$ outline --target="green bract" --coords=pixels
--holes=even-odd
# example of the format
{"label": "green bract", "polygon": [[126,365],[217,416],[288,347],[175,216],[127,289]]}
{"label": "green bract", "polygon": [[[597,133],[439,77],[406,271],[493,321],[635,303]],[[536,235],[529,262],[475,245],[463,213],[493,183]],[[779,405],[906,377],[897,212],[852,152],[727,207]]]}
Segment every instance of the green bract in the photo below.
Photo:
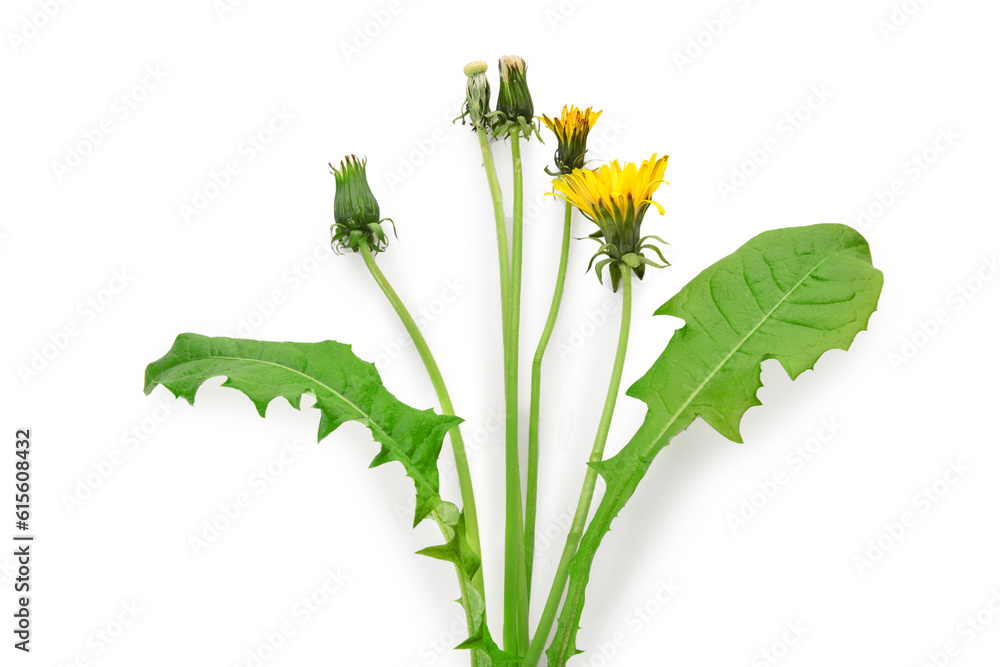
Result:
{"label": "green bract", "polygon": [[331,170],[335,177],[336,187],[334,206],[334,214],[335,222],[331,227],[334,248],[338,251],[346,248],[356,252],[360,250],[361,239],[365,239],[375,253],[387,248],[388,240],[382,226],[383,222],[392,220],[380,218],[379,206],[367,182],[366,169],[366,162],[352,155],[344,158],[341,162],[339,169],[330,164]]}
{"label": "green bract", "polygon": [[504,120],[496,129],[497,136],[509,136],[511,132],[518,132],[529,139],[532,133],[538,134],[538,127],[534,117],[534,108],[531,95],[526,80],[527,63],[518,56],[504,56],[499,61],[500,78],[497,103],[497,110]]}
{"label": "green bract", "polygon": [[465,66],[464,72],[467,77],[466,94],[466,100],[463,106],[462,120],[467,116],[474,129],[489,127],[490,119],[495,118],[490,109],[490,100],[491,90],[487,75],[488,65],[482,61],[472,61]]}

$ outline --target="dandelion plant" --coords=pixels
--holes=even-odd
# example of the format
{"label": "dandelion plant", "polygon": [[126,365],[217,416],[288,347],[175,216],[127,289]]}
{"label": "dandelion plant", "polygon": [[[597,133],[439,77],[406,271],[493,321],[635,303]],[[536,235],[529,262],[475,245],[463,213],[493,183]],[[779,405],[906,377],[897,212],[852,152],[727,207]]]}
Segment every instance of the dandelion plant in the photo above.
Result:
{"label": "dandelion plant", "polygon": [[[666,281],[646,280],[648,269],[669,267],[663,252],[664,188],[668,157],[657,152],[640,163],[616,160],[594,165],[587,156],[588,135],[603,112],[566,104],[559,116],[536,118],[523,58],[503,56],[495,87],[482,60],[464,68],[466,97],[461,120],[471,126],[481,152],[489,199],[475,223],[485,266],[495,236],[500,329],[491,340],[477,341],[483,354],[503,355],[503,375],[495,379],[505,396],[504,497],[484,499],[505,507],[503,554],[483,553],[475,483],[468,462],[459,414],[472,406],[454,404],[431,347],[377,260],[391,245],[403,244],[410,229],[385,218],[367,180],[367,160],[349,155],[330,167],[335,178],[330,245],[340,254],[359,257],[356,280],[373,279],[402,323],[426,369],[428,394],[417,408],[400,402],[384,384],[375,367],[342,342],[272,342],[181,333],[164,356],[146,367],[145,393],[160,385],[193,405],[199,388],[210,377],[225,376],[224,386],[244,392],[261,416],[278,396],[298,409],[307,393],[320,414],[317,438],[320,442],[349,420],[363,424],[380,447],[371,465],[400,464],[415,488],[414,526],[429,519],[439,527],[442,541],[418,552],[452,564],[469,636],[454,647],[466,651],[473,667],[506,666],[535,667],[545,653],[549,665],[564,666],[582,651],[576,644],[594,559],[614,521],[638,487],[658,452],[699,417],[727,439],[741,443],[740,423],[745,412],[757,404],[762,361],[776,358],[792,379],[811,368],[828,349],[848,349],[875,311],[882,287],[882,273],[874,267],[867,241],[856,231],[843,225],[820,224],[765,231],[702,271],[676,293],[667,295],[654,314],[678,317],[684,325],[663,342],[663,351],[646,373],[630,382],[625,394],[646,404],[648,413],[626,442],[608,442],[622,383],[630,331],[649,322],[633,312],[633,294],[638,288],[661,292]],[[584,280],[621,298],[621,319],[616,347],[592,352],[613,359],[598,427],[592,437],[589,457],[566,470],[539,470],[540,452],[551,445],[540,437],[543,357],[563,310],[562,297],[567,280]],[[528,177],[552,178],[550,195],[563,200],[561,243],[545,253],[554,282],[551,293],[523,292],[522,279],[525,239],[523,150],[544,125],[555,136],[554,170]],[[537,574],[533,563],[539,485],[579,484],[578,501],[560,559],[543,602],[529,598]],[[520,321],[526,308],[548,314],[531,364],[527,442],[521,442],[518,418],[523,401],[518,370],[522,355]],[[441,494],[439,459],[447,437],[454,457],[459,497],[447,501]],[[589,228],[577,242],[591,244],[589,264],[571,272],[574,209]],[[510,154],[513,202],[508,221],[493,153]],[[502,599],[487,599],[483,571],[492,566],[505,575]],[[599,476],[607,487],[592,517],[591,511]],[[528,625],[532,607],[539,622]]]}

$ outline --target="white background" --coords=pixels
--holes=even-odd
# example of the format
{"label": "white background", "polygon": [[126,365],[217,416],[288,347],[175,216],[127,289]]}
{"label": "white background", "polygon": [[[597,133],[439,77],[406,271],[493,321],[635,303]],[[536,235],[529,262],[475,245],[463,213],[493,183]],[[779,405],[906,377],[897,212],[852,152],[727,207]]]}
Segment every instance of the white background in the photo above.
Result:
{"label": "white background", "polygon": [[[435,401],[414,349],[393,347],[403,331],[357,258],[326,252],[335,186],[326,164],[350,152],[368,156],[371,186],[400,233],[379,263],[413,309],[432,313],[425,328],[463,418],[480,505],[491,616],[500,619],[502,528],[502,397],[494,233],[487,188],[474,135],[452,122],[464,93],[463,64],[475,58],[493,63],[505,52],[525,56],[537,112],[555,115],[565,102],[605,109],[592,137],[592,158],[638,160],[667,152],[669,184],[656,193],[667,216],[648,216],[645,229],[669,239],[670,269],[651,272],[639,286],[624,386],[643,374],[678,324],[649,314],[696,273],[762,230],[827,221],[861,227],[887,280],[878,311],[849,352],[831,352],[793,385],[773,361],[764,365],[763,404],[743,419],[744,445],[734,445],[698,422],[662,453],[597,557],[575,665],[768,665],[761,651],[774,646],[782,665],[920,665],[955,640],[954,666],[993,665],[1000,654],[1000,615],[986,609],[981,632],[963,624],[991,601],[1000,611],[999,457],[995,433],[998,222],[996,212],[1000,6],[992,2],[758,2],[654,3],[590,0],[477,4],[416,2],[70,2],[9,0],[2,15],[3,144],[0,255],[5,361],[2,388],[5,479],[12,479],[13,430],[30,426],[34,437],[34,650],[29,657],[11,649],[12,557],[2,548],[4,665],[248,665],[268,634],[290,621],[295,633],[264,665],[462,665],[468,656],[442,649],[461,640],[451,568],[412,553],[439,540],[431,524],[409,529],[411,485],[396,465],[366,470],[377,449],[356,423],[315,445],[318,413],[275,402],[263,421],[245,397],[210,381],[193,409],[161,389],[142,395],[143,370],[183,331],[284,340],[352,342],[360,357],[379,362],[385,382],[400,399],[424,409]],[[561,524],[577,493],[606,387],[617,329],[613,295],[584,270],[592,244],[574,243],[566,299],[545,366],[540,530],[557,536],[537,560],[535,619],[560,550]],[[555,141],[524,145],[528,199],[523,344],[526,360],[538,339],[554,277],[562,208],[543,196]],[[189,541],[243,492],[252,502],[197,555]],[[622,395],[608,446],[615,452],[640,423],[644,405]],[[321,588],[331,572],[345,581],[307,620],[294,606]],[[801,469],[786,457],[833,421],[835,433]],[[258,476],[291,441],[297,454],[259,494]],[[779,471],[790,479],[770,499],[753,495]],[[730,525],[745,499],[763,505],[745,526]],[[916,523],[896,539],[884,533],[909,511]],[[509,147],[494,148],[509,198]],[[780,646],[788,622],[807,628],[793,647]],[[935,484],[942,494],[926,505],[915,497]],[[445,464],[445,494],[456,497],[451,469]],[[881,538],[878,562],[859,565]],[[217,175],[232,161],[240,171],[227,180]],[[665,604],[661,581],[680,588]],[[941,483],[952,463],[967,472]],[[13,532],[10,507],[0,533]]]}

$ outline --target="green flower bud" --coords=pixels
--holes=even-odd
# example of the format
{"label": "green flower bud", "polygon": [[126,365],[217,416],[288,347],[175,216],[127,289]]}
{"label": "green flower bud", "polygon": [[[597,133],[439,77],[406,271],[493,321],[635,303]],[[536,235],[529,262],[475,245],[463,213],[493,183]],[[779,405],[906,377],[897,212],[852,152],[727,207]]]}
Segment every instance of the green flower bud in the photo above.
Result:
{"label": "green flower bud", "polygon": [[510,136],[511,132],[519,132],[528,140],[533,132],[542,141],[538,131],[539,125],[535,120],[533,103],[526,81],[526,72],[527,66],[524,60],[517,56],[504,56],[499,61],[499,66],[501,79],[497,103],[497,112],[503,116],[503,122],[493,129],[496,136]]}
{"label": "green flower bud", "polygon": [[341,162],[339,169],[329,165],[335,177],[336,187],[334,206],[335,223],[331,227],[333,249],[338,252],[345,248],[358,252],[362,241],[365,240],[373,252],[385,251],[388,241],[381,224],[390,219],[381,219],[379,206],[367,182],[366,169],[366,161],[353,156],[346,156]]}
{"label": "green flower bud", "polygon": [[500,74],[501,78],[497,104],[497,110],[503,113],[508,121],[515,121],[519,118],[523,118],[527,124],[534,120],[534,111],[532,99],[526,81],[526,62],[518,56],[504,56],[499,61]]}
{"label": "green flower bud", "polygon": [[490,100],[491,90],[487,75],[488,65],[482,61],[474,61],[467,64],[464,69],[464,73],[468,77],[466,89],[466,100],[461,118],[468,116],[471,123],[475,128],[488,127],[491,113],[490,106]]}
{"label": "green flower bud", "polygon": [[[591,107],[581,111],[577,106],[564,106],[561,115],[554,119],[542,114],[541,119],[546,126],[556,134],[558,141],[558,148],[555,154],[555,160],[559,173],[566,174],[572,173],[576,169],[583,169],[586,163],[587,141],[589,133],[600,116],[602,111],[593,112]],[[546,167],[546,171],[552,175],[557,175],[550,172]]]}

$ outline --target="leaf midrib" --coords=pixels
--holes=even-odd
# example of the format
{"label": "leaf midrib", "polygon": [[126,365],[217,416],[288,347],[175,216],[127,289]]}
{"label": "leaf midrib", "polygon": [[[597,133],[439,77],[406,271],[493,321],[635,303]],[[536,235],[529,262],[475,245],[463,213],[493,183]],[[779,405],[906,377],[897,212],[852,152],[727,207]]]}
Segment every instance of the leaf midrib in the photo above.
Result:
{"label": "leaf midrib", "polygon": [[[348,399],[341,393],[335,390],[318,379],[294,368],[284,365],[260,359],[214,355],[209,357],[201,357],[203,361],[218,360],[225,360],[258,363],[284,369],[300,376],[324,388],[363,415],[368,426],[377,431],[394,444],[395,449],[402,451],[402,449],[394,439],[372,420],[370,414]],[[412,471],[419,476],[424,487],[433,491],[433,486],[418,470],[416,466],[404,464],[407,469]],[[438,492],[433,493],[439,496]]]}
{"label": "leaf midrib", "polygon": [[818,263],[809,271],[794,285],[786,293],[732,349],[704,379],[652,440],[646,453],[653,450],[666,433],[681,416],[709,382],[736,353],[776,311],[811,275],[827,261],[847,249],[841,248],[836,252],[831,254]]}

